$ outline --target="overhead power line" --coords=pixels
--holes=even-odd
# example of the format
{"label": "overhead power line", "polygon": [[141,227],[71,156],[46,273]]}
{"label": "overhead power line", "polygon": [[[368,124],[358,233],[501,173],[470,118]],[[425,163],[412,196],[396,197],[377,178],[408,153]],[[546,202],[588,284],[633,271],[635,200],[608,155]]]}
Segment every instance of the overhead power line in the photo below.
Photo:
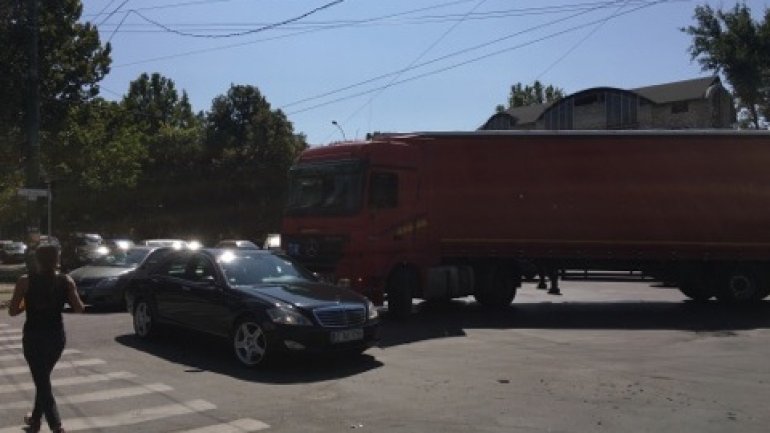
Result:
{"label": "overhead power line", "polygon": [[[156,57],[112,66],[113,69],[165,60],[169,60],[182,57],[199,54],[246,46],[264,42],[313,33],[323,30],[331,30],[346,27],[346,25],[336,25],[318,29],[314,29],[302,31],[287,35],[282,35],[249,41],[196,50]],[[411,10],[362,20],[358,22],[367,22],[387,19],[393,17],[407,15],[467,2],[469,0],[456,0],[451,2]]]}
{"label": "overhead power line", "polygon": [[300,15],[280,22],[271,24],[254,29],[238,32],[226,34],[199,34],[186,32],[174,29],[147,17],[135,10],[131,10],[127,13],[133,13],[148,22],[168,32],[187,37],[216,39],[214,38],[227,38],[244,36],[261,32],[283,26],[303,19],[309,16],[342,3],[345,0],[335,0]]}
{"label": "overhead power line", "polygon": [[[325,106],[373,93],[388,87],[402,84],[448,71],[463,66],[519,49],[572,32],[595,25],[607,19],[604,18],[575,26],[520,44],[483,55],[427,72],[407,78],[385,85],[374,88],[320,103],[301,109],[286,114],[293,115],[305,112]],[[613,19],[626,15],[660,4],[684,0],[659,0],[616,14]],[[285,104],[281,109],[286,108]]]}
{"label": "overhead power line", "polygon": [[[307,102],[320,99],[374,82],[433,64],[496,44],[538,30],[543,29],[564,22],[572,20],[576,18],[607,7],[608,4],[614,6],[622,0],[616,0],[590,9],[521,30],[514,32],[492,40],[456,51],[445,55],[392,72],[384,74],[362,81],[326,92],[291,102],[282,106],[283,109]],[[662,1],[657,0],[652,3],[648,2],[644,4],[652,4]],[[664,1],[675,1],[673,0],[661,0]]]}
{"label": "overhead power line", "polygon": [[[516,8],[503,10],[480,12],[476,12],[466,15],[459,14],[427,15],[412,17],[387,17],[390,19],[342,20],[310,21],[306,20],[281,27],[286,30],[321,29],[328,27],[337,28],[341,26],[359,27],[393,25],[391,26],[437,24],[448,22],[481,21],[503,19],[514,17],[549,15],[592,9],[598,6],[615,5],[617,1],[605,1],[599,2],[591,2],[532,8]],[[189,32],[194,31],[220,32],[247,29],[268,24],[260,22],[255,23],[237,22],[205,22],[201,23],[164,23],[166,27],[184,28]],[[145,22],[122,25],[121,33],[151,33],[166,32],[166,30]],[[648,3],[648,0],[629,0],[628,5]],[[111,27],[109,24],[102,27]]]}

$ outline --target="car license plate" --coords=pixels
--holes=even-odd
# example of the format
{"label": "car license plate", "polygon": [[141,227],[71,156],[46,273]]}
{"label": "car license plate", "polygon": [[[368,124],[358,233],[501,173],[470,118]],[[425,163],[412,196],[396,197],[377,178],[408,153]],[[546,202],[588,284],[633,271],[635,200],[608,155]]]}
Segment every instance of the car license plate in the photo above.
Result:
{"label": "car license plate", "polygon": [[331,332],[331,343],[340,343],[354,341],[362,340],[364,337],[364,332],[362,328],[356,328],[352,329]]}

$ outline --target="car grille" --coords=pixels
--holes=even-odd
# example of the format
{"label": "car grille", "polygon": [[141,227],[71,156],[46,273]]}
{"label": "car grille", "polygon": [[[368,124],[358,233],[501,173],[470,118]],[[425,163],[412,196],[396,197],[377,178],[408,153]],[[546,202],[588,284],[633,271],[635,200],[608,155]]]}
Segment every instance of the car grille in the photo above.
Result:
{"label": "car grille", "polygon": [[362,326],[366,320],[366,309],[360,305],[338,305],[338,306],[318,308],[314,310],[314,314],[321,326],[331,328],[337,328],[358,326]]}

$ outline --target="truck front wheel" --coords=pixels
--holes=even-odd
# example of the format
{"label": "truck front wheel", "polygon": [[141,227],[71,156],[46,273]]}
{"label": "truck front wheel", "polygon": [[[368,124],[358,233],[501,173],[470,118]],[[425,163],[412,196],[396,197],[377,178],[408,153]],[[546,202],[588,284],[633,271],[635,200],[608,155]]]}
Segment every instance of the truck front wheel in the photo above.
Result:
{"label": "truck front wheel", "polygon": [[731,303],[744,303],[764,298],[766,292],[768,283],[766,278],[763,278],[761,273],[753,266],[736,266],[726,272],[720,282],[716,296],[721,301]]}
{"label": "truck front wheel", "polygon": [[480,269],[474,293],[474,297],[481,305],[491,308],[501,308],[509,306],[515,297],[516,291],[516,280],[513,272],[500,265],[489,265]]}

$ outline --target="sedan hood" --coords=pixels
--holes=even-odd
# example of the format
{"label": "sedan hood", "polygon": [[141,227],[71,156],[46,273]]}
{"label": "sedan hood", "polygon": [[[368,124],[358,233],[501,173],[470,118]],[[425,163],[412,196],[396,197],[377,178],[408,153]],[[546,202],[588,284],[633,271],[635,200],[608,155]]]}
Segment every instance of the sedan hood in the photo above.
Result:
{"label": "sedan hood", "polygon": [[264,299],[270,301],[271,299],[288,303],[303,308],[313,308],[326,305],[344,303],[364,303],[366,299],[362,296],[349,290],[320,283],[293,283],[291,284],[276,284],[252,286],[239,288],[250,294],[255,295]]}
{"label": "sedan hood", "polygon": [[72,271],[69,274],[75,281],[85,279],[95,279],[115,277],[120,276],[129,272],[133,271],[134,268],[103,266],[83,266]]}

